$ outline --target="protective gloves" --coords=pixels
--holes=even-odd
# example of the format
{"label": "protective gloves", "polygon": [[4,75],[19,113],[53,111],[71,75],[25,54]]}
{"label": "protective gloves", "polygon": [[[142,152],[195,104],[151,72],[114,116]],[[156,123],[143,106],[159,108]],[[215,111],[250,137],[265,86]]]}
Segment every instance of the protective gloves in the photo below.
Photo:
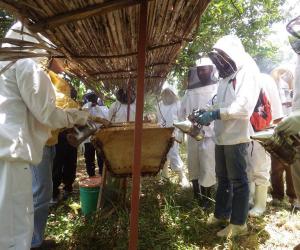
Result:
{"label": "protective gloves", "polygon": [[204,113],[197,117],[195,117],[196,122],[200,124],[201,125],[203,125],[208,126],[211,122],[215,120],[220,119],[220,111],[218,108],[217,110],[209,111],[204,112]]}
{"label": "protective gloves", "polygon": [[279,132],[289,136],[289,135],[298,134],[300,131],[300,110],[296,111],[293,111],[289,116],[285,118],[279,123],[278,124],[275,130],[278,134]]}

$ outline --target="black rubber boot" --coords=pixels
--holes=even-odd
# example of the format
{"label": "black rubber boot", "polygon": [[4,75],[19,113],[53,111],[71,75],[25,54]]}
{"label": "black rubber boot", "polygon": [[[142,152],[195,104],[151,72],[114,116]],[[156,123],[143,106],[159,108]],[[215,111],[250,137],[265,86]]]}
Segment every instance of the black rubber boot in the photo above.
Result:
{"label": "black rubber boot", "polygon": [[213,197],[213,191],[212,193],[214,186],[209,187],[205,187],[201,186],[202,205],[203,208],[206,209],[210,207],[213,203],[212,201]]}
{"label": "black rubber boot", "polygon": [[194,197],[194,199],[200,200],[199,199],[201,198],[200,194],[200,190],[198,180],[194,180],[190,181],[192,182]]}

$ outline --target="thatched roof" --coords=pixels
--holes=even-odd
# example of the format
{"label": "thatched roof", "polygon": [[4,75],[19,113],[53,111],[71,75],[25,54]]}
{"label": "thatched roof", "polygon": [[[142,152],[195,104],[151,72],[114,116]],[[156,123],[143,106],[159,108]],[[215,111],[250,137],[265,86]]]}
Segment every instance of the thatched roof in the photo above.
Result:
{"label": "thatched roof", "polygon": [[[20,1],[4,0],[0,2],[0,7],[12,12],[20,18],[31,31],[40,32],[56,45],[60,53],[69,60],[69,71],[81,77],[98,89],[102,84],[107,88],[111,89],[118,85],[125,85],[129,81],[135,81],[137,76],[137,47],[139,20],[140,0],[24,0]],[[146,89],[156,91],[160,89],[175,61],[176,56],[180,50],[187,42],[192,40],[194,31],[198,27],[200,17],[210,0],[149,0],[148,11],[148,37],[146,67]]]}

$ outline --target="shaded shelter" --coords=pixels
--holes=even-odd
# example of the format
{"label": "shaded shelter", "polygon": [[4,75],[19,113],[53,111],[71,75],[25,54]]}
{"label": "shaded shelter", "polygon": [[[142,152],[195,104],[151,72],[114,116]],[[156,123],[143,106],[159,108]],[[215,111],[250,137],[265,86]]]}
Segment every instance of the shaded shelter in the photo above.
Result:
{"label": "shaded shelter", "polygon": [[[94,90],[98,91],[103,87],[108,90],[114,90],[116,86],[125,85],[129,79],[136,83],[138,65],[137,61],[139,18],[140,10],[139,6],[140,0],[116,0],[112,1],[94,0],[89,1],[75,0],[70,1],[54,0],[49,1],[33,0],[15,1],[5,0],[0,2],[0,7],[10,11],[22,20],[31,31],[39,32],[55,44],[62,55],[54,55],[52,56],[65,58],[68,70],[88,82]],[[147,37],[145,73],[146,91],[158,92],[175,62],[176,57],[181,48],[188,42],[192,41],[193,33],[199,25],[199,18],[207,6],[209,0],[150,0],[148,4],[147,19]]]}
{"label": "shaded shelter", "polygon": [[[101,89],[113,90],[117,87],[126,86],[129,81],[137,87],[137,108],[134,140],[133,173],[133,185],[131,209],[131,233],[129,249],[137,249],[137,221],[139,201],[139,195],[141,151],[142,117],[145,91],[159,92],[168,74],[171,69],[180,50],[187,42],[192,41],[193,35],[199,24],[200,17],[208,5],[209,0],[116,0],[112,1],[94,0],[85,1],[81,0],[64,1],[60,0],[31,0],[17,1],[5,0],[0,2],[0,6],[14,14],[33,32],[39,32],[49,39],[56,47],[58,54],[49,52],[51,56],[65,59],[67,71],[80,77],[87,86],[99,93]],[[0,53],[9,53],[4,51]]]}

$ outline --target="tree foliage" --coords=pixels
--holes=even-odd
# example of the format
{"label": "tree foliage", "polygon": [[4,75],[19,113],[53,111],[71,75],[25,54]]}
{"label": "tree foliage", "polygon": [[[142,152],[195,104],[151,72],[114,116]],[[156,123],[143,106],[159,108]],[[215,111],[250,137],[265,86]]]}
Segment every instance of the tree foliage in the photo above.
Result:
{"label": "tree foliage", "polygon": [[11,26],[15,20],[14,17],[9,14],[5,11],[1,9],[0,10],[0,38],[3,38],[8,30]]}
{"label": "tree foliage", "polygon": [[199,58],[199,53],[205,54],[210,51],[215,42],[221,37],[228,34],[235,34],[240,37],[247,52],[255,58],[269,58],[273,59],[277,48],[273,46],[270,42],[264,40],[270,33],[270,25],[283,19],[281,11],[281,7],[285,0],[212,0],[203,16],[202,16],[200,25],[196,33],[195,39],[185,47],[177,59],[176,64],[170,76],[171,80],[175,78],[181,83],[186,76],[188,69],[195,64],[195,60]]}
{"label": "tree foliage", "polygon": [[[178,57],[174,68],[169,77],[169,82],[176,81],[182,83],[185,78],[189,68],[194,65],[197,58],[199,58],[199,53],[204,54],[208,52],[219,38],[227,34],[236,34],[241,38],[247,52],[263,64],[268,65],[269,61],[276,61],[275,57],[277,49],[271,42],[265,40],[270,33],[270,25],[283,19],[283,15],[281,11],[281,7],[285,0],[212,0],[202,17],[200,25],[196,33],[195,39],[186,46]],[[0,10],[0,37],[4,37],[3,36],[14,20],[12,16],[8,15],[5,11]],[[82,95],[84,89],[78,81],[74,80],[74,87],[79,91],[79,95]],[[184,89],[179,83],[179,88]]]}

